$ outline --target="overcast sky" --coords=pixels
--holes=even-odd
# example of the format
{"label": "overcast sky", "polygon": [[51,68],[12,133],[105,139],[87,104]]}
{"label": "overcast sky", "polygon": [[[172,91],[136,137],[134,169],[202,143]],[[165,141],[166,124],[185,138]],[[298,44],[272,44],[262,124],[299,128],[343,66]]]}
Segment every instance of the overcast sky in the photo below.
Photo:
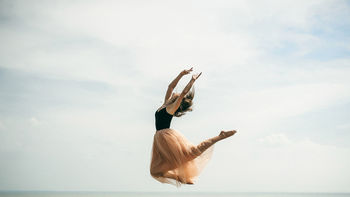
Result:
{"label": "overcast sky", "polygon": [[[279,192],[350,192],[350,5],[348,1],[335,0],[281,1],[108,1],[9,1],[0,0],[0,190],[70,190],[119,191],[213,191],[256,192],[260,191]],[[175,187],[157,182],[149,174],[151,147],[155,131],[154,112],[162,103],[168,84],[183,70],[194,66],[194,73],[204,72],[195,84],[194,110],[182,117],[173,119],[171,127],[181,132],[194,144],[218,134],[220,130],[237,129],[238,134],[215,145],[213,157],[194,186]],[[179,83],[176,91],[180,92],[191,78],[188,74]]]}

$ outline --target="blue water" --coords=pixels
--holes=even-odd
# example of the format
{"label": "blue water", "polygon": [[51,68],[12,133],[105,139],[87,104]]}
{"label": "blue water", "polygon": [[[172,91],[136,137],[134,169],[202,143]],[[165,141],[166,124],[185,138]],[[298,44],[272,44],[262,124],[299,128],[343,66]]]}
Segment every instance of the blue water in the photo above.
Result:
{"label": "blue water", "polygon": [[0,197],[350,197],[350,193],[203,193],[194,192],[192,193],[186,193],[182,192],[176,193],[156,192],[158,193],[152,192],[136,192],[138,193],[130,192],[0,192]]}

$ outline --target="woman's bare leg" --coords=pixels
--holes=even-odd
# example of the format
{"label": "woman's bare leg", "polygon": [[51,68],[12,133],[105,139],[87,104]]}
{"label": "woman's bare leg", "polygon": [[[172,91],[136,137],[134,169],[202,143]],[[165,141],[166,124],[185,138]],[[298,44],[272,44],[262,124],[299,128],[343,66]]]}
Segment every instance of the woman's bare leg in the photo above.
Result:
{"label": "woman's bare leg", "polygon": [[194,147],[193,147],[191,151],[192,151],[194,155],[199,156],[201,154],[211,146],[217,142],[231,136],[235,134],[237,132],[234,130],[230,130],[232,131],[221,131],[219,135],[212,138],[206,140],[202,142],[198,145]]}

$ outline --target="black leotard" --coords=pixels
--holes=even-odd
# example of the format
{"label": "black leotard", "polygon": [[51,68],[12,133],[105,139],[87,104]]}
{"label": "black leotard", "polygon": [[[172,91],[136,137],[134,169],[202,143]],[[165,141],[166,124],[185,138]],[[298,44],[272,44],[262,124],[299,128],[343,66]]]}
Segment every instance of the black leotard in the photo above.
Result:
{"label": "black leotard", "polygon": [[173,115],[169,114],[166,110],[166,107],[164,107],[164,108],[158,111],[156,111],[155,116],[155,124],[157,131],[162,129],[169,128],[170,128],[170,125]]}

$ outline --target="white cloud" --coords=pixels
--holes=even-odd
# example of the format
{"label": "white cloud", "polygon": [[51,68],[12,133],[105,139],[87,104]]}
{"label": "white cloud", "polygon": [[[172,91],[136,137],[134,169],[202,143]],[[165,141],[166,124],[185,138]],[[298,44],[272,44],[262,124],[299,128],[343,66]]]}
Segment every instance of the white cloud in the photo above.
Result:
{"label": "white cloud", "polygon": [[[29,54],[26,50],[28,43],[17,38],[34,41],[29,45],[36,48],[38,41],[46,47],[53,46],[46,41],[51,39],[51,35],[35,35],[10,32],[2,33],[8,39],[4,40],[10,48],[5,51],[4,58],[10,57],[22,50],[22,57],[26,57],[9,66],[29,71],[29,70],[53,75],[65,76],[71,78],[78,78],[100,80],[109,82],[113,84],[118,83],[126,84],[131,83],[135,84],[124,75],[118,75],[118,68],[133,65],[136,71],[148,77],[160,77],[171,72],[177,72],[186,65],[200,66],[200,70],[209,71],[215,69],[214,65],[222,67],[233,65],[232,63],[239,64],[255,57],[256,53],[254,45],[244,33],[236,33],[226,34],[216,30],[216,21],[200,20],[208,13],[197,9],[197,14],[193,14],[193,8],[184,7],[177,3],[173,5],[175,8],[157,4],[147,4],[143,6],[133,4],[107,3],[80,3],[62,7],[62,5],[50,6],[50,10],[44,11],[40,9],[45,17],[39,18],[30,22],[35,26],[46,31],[40,31],[40,34],[47,32],[54,34],[50,29],[60,29],[57,34],[64,39],[67,33],[104,42],[113,47],[119,48],[131,54],[129,59],[113,59],[113,54],[107,54],[95,48],[88,47],[73,49],[68,45],[63,46],[63,50],[43,50],[39,48],[32,50]],[[184,13],[176,14],[176,10],[181,8]],[[34,7],[33,12],[40,8]],[[106,58],[110,61],[102,61]],[[134,12],[129,12],[130,8]]]}
{"label": "white cloud", "polygon": [[269,145],[287,145],[291,144],[291,142],[287,137],[286,135],[282,134],[271,134],[273,135],[266,136],[262,138],[259,138],[257,141],[261,143],[265,144],[265,143]]}
{"label": "white cloud", "polygon": [[[283,133],[274,133],[257,139],[253,143],[251,139],[246,139],[242,138],[242,132],[238,132],[234,139],[229,139],[216,145],[214,152],[214,157],[205,175],[200,177],[209,185],[218,181],[222,184],[213,187],[205,185],[206,189],[214,188],[221,191],[229,191],[230,186],[234,185],[237,191],[254,191],[259,192],[263,191],[288,192],[294,191],[305,192],[330,192],[341,191],[346,192],[346,182],[349,178],[349,173],[346,169],[350,162],[347,156],[350,152],[349,148],[342,148],[332,145],[321,144],[307,138],[301,139],[292,139]],[[330,187],[333,183],[338,183]],[[251,185],[255,185],[254,189]]]}
{"label": "white cloud", "polygon": [[31,117],[29,120],[30,125],[34,127],[38,126],[42,124],[36,117]]}
{"label": "white cloud", "polygon": [[248,119],[260,120],[262,122],[268,121],[269,122],[278,121],[279,119],[298,115],[331,106],[337,103],[345,102],[350,96],[347,86],[340,84],[321,84],[307,84],[278,87],[262,89],[262,90],[242,92],[233,99],[237,103],[233,105],[233,108],[240,113],[240,117]]}

